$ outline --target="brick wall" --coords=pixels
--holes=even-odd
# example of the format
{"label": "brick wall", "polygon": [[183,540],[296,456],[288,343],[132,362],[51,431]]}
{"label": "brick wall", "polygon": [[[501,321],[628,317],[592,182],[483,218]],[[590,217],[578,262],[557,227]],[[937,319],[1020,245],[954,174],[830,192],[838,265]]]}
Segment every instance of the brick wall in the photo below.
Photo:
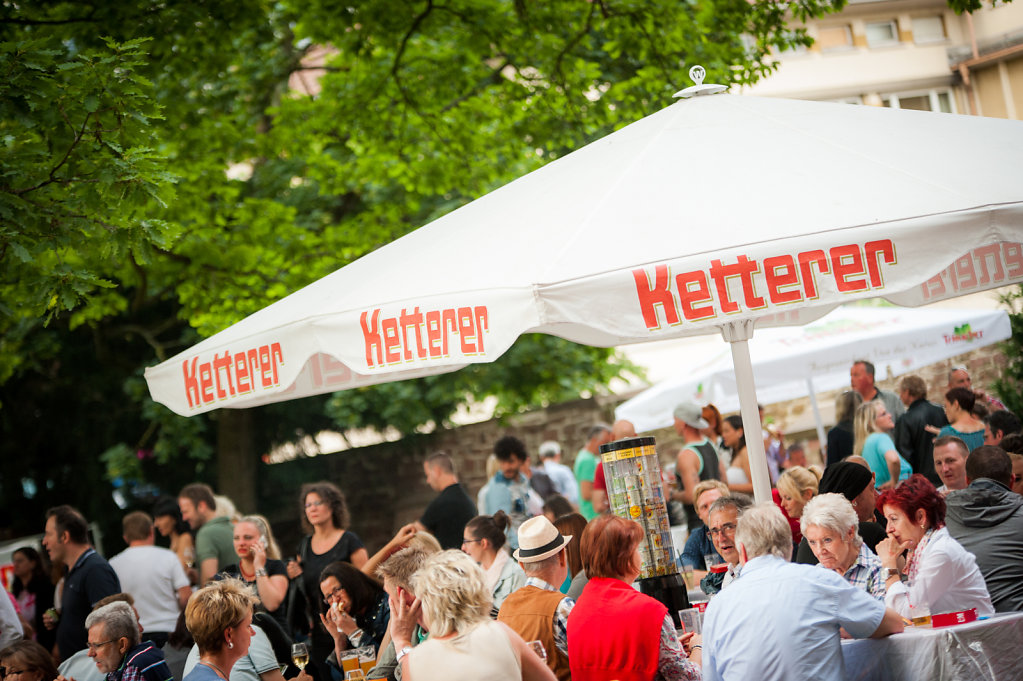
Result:
{"label": "brick wall", "polygon": [[[351,515],[351,527],[365,542],[371,553],[380,548],[403,524],[416,520],[435,494],[425,483],[421,463],[429,453],[442,449],[453,457],[462,481],[473,498],[485,481],[485,463],[495,441],[504,434],[514,434],[525,442],[528,451],[535,453],[542,441],[557,440],[563,447],[563,462],[570,465],[583,443],[587,429],[597,421],[613,422],[614,407],[624,398],[611,396],[577,400],[511,417],[503,423],[493,420],[353,450],[259,467],[259,509],[269,518],[285,553],[294,553],[301,535],[298,493],[302,483],[320,480],[331,480],[345,492]],[[950,367],[958,365],[969,366],[975,387],[989,387],[1007,361],[997,347],[988,347],[927,368],[917,373],[928,383],[928,398],[940,403]],[[809,399],[804,398],[766,406],[766,414],[785,432],[789,441],[816,438]],[[818,395],[824,423],[833,425],[834,399],[840,391]],[[661,450],[681,440],[672,428],[651,432]],[[878,386],[894,391],[899,379],[878,379]],[[815,442],[808,453],[812,460],[817,454]]]}

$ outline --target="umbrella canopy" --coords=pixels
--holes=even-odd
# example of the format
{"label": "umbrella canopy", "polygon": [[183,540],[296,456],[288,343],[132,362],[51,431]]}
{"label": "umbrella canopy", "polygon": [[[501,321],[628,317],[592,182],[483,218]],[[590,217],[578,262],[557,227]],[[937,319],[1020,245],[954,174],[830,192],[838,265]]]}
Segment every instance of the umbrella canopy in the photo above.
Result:
{"label": "umbrella canopy", "polygon": [[[185,416],[220,407],[241,407],[447,371],[500,357],[522,332],[544,332],[587,344],[607,346],[717,331],[732,341],[741,383],[747,387],[742,416],[750,422],[757,414],[744,342],[758,326],[804,324],[846,301],[876,296],[910,306],[1023,280],[1023,190],[1019,160],[1023,155],[1023,124],[1004,120],[721,94],[679,101],[470,203],[248,317],[145,373],[153,398]],[[762,497],[767,477],[753,450],[754,485]]]}
{"label": "umbrella canopy", "polygon": [[[1000,310],[869,308],[843,306],[802,327],[769,329],[756,334],[750,342],[750,352],[759,402],[767,404],[808,396],[807,380],[817,392],[849,387],[851,364],[863,358],[874,364],[879,376],[907,374],[926,366],[1010,338],[1011,328],[1007,312]],[[712,403],[725,414],[740,409],[739,390],[730,358],[722,355],[702,367],[691,367],[624,402],[616,408],[616,418],[630,420],[639,432],[672,426],[674,408],[682,402]]]}

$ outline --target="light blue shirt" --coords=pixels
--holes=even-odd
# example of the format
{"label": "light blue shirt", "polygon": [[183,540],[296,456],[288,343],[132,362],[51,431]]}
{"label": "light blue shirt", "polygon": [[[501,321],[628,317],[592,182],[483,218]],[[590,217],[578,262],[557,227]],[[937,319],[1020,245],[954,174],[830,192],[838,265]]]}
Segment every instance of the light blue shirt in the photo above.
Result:
{"label": "light blue shirt", "polygon": [[879,627],[885,613],[885,606],[832,571],[786,561],[774,556],[759,556],[747,562],[738,578],[710,602],[703,625],[703,681],[726,680],[789,681],[793,679],[812,679],[816,681],[844,681],[845,677],[839,632],[841,626],[855,638],[869,637]]}
{"label": "light blue shirt", "polygon": [[570,502],[574,504],[578,504],[579,494],[578,484],[572,470],[565,465],[551,460],[545,460],[543,463],[544,470],[551,479],[556,490]]}
{"label": "light blue shirt", "polygon": [[[889,434],[876,432],[870,434],[865,441],[862,453],[863,458],[867,461],[870,468],[875,474],[876,478],[875,485],[880,487],[891,479],[885,455],[887,451],[899,452]],[[899,453],[900,471],[898,482],[905,480],[913,473],[912,468],[906,459]]]}
{"label": "light blue shirt", "polygon": [[513,550],[518,548],[517,529],[522,522],[528,518],[527,502],[529,490],[529,481],[521,472],[516,478],[508,480],[499,470],[488,484],[487,492],[483,496],[480,511],[483,515],[493,515],[499,510],[503,510],[509,517],[512,523],[506,532],[509,547]]}

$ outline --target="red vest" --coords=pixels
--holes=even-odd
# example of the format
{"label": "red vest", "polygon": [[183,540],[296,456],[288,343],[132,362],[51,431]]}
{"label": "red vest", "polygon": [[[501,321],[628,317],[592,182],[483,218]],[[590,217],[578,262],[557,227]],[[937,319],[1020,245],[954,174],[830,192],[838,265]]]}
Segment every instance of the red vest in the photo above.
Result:
{"label": "red vest", "polygon": [[568,618],[569,663],[573,679],[589,681],[652,681],[657,673],[661,629],[667,609],[663,604],[637,591],[630,585],[618,579],[590,578]]}

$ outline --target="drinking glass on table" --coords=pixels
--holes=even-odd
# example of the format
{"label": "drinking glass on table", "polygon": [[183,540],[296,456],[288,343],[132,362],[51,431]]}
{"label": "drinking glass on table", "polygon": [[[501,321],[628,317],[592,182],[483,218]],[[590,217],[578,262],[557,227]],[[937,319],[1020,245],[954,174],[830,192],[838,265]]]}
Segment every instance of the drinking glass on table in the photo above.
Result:
{"label": "drinking glass on table", "polygon": [[302,672],[309,661],[309,654],[305,643],[293,643],[291,653],[293,662]]}
{"label": "drinking glass on table", "polygon": [[527,643],[528,646],[537,654],[539,658],[545,662],[547,661],[547,653],[545,648],[543,644],[540,640],[534,640]]}

